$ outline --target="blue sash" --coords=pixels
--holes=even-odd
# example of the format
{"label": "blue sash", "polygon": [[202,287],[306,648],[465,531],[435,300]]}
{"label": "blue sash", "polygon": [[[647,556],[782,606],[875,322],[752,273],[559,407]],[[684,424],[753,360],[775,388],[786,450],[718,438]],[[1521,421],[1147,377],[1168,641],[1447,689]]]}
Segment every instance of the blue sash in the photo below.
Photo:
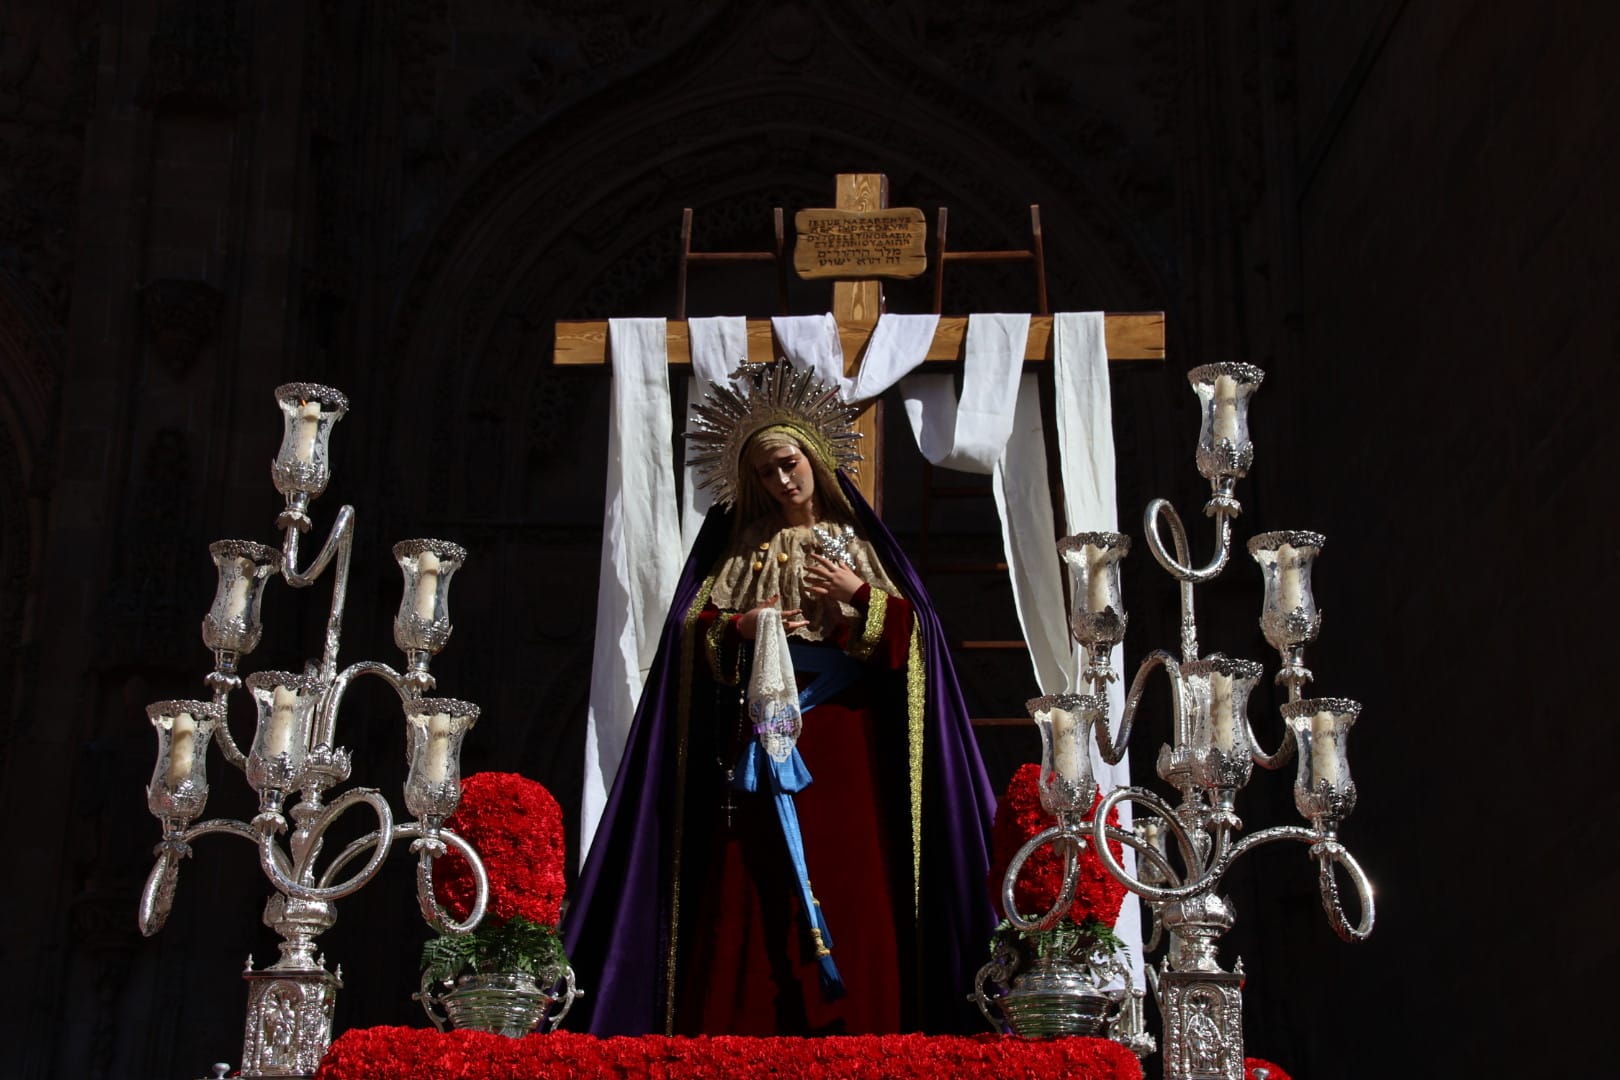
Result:
{"label": "blue sash", "polygon": [[[800,828],[792,795],[808,786],[813,779],[796,747],[783,762],[771,757],[756,738],[744,750],[734,772],[733,786],[742,791],[758,792],[764,789],[771,793],[801,893],[801,901],[816,944],[823,997],[829,1002],[845,996],[844,986],[831,956],[832,936],[820,906],[812,894]],[[841,649],[814,645],[790,638],[789,647],[795,670],[818,673],[816,678],[797,695],[800,717],[854,683],[860,677],[861,667]],[[790,717],[754,717],[756,726],[790,719]]]}

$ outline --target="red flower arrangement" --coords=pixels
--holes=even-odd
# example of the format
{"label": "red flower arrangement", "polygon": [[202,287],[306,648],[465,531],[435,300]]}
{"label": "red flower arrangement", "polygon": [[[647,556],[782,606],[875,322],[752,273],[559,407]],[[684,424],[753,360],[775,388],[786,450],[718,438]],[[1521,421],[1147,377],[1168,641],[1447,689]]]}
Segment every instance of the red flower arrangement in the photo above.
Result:
{"label": "red flower arrangement", "polygon": [[[561,807],[544,786],[515,773],[481,772],[465,778],[460,804],[444,825],[473,844],[485,866],[490,885],[486,919],[499,925],[519,916],[546,928],[557,927],[565,893],[565,845]],[[440,903],[459,921],[468,917],[477,889],[469,864],[453,849],[434,865],[435,891]]]}
{"label": "red flower arrangement", "polygon": [[[1030,762],[1016,770],[997,808],[992,832],[992,866],[988,880],[993,906],[1005,918],[1002,908],[1003,883],[1006,871],[1018,849],[1036,834],[1057,823],[1055,817],[1046,813],[1040,804],[1038,783],[1041,766]],[[1127,889],[1110,875],[1089,847],[1079,856],[1079,874],[1068,918],[1080,926],[1094,919],[1111,928],[1117,920]],[[1057,899],[1062,883],[1063,859],[1053,846],[1047,844],[1035,852],[1024,864],[1013,895],[1021,914],[1029,918],[1046,912]],[[1110,841],[1110,850],[1118,860],[1122,855],[1122,844]],[[1100,791],[1085,819],[1089,822],[1101,801]],[[1119,825],[1117,813],[1110,813],[1109,825]]]}
{"label": "red flower arrangement", "polygon": [[[444,824],[473,845],[485,867],[489,890],[485,915],[477,927],[465,935],[440,934],[424,943],[422,958],[424,985],[435,980],[450,985],[466,973],[526,973],[537,978],[556,979],[567,963],[557,929],[565,894],[565,844],[560,806],[545,787],[516,773],[484,772],[465,779],[461,803]],[[466,920],[472,909],[477,887],[469,864],[453,847],[434,866],[434,889],[440,905],[457,921]]]}
{"label": "red flower arrangement", "polygon": [[1140,1064],[1131,1052],[1112,1040],[1082,1037],[1033,1041],[989,1035],[975,1037],[903,1035],[804,1038],[680,1037],[651,1036],[600,1038],[567,1032],[513,1039],[472,1030],[437,1033],[403,1026],[348,1030],[331,1045],[316,1075],[316,1080],[529,1080],[550,1076],[575,1078],[659,1076],[684,1080],[835,1077],[850,1080],[933,1080],[939,1076],[966,1077],[1066,1076],[1083,1080],[1142,1080]]}
{"label": "red flower arrangement", "polygon": [[1291,1080],[1291,1076],[1280,1067],[1266,1060],[1252,1057],[1245,1057],[1245,1080],[1258,1080],[1254,1069],[1261,1068],[1269,1070],[1266,1080]]}

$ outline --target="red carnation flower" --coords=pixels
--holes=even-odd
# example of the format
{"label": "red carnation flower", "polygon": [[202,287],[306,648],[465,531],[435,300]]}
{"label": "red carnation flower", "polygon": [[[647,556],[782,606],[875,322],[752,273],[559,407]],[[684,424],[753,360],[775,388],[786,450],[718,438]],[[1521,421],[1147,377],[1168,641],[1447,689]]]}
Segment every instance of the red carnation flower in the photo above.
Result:
{"label": "red carnation flower", "polygon": [[[992,834],[993,858],[988,883],[994,907],[1001,915],[1003,884],[1006,871],[1018,849],[1032,837],[1057,823],[1055,817],[1046,813],[1040,804],[1038,783],[1041,766],[1028,762],[1016,771],[997,807]],[[1111,927],[1116,921],[1127,890],[1106,871],[1088,844],[1080,857],[1074,900],[1067,916],[1079,925],[1094,918]],[[1021,914],[1031,917],[1046,912],[1057,899],[1062,884],[1063,860],[1053,845],[1042,846],[1024,864],[1013,894]],[[1122,844],[1110,840],[1110,849],[1116,859],[1122,858]],[[1085,820],[1090,821],[1101,801],[1100,790]],[[1118,812],[1111,812],[1107,823],[1119,826]]]}
{"label": "red carnation flower", "polygon": [[[565,846],[561,809],[553,796],[540,784],[515,773],[483,772],[466,777],[459,807],[445,825],[471,843],[483,861],[490,884],[486,921],[497,925],[519,916],[545,927],[556,928],[565,892]],[[434,866],[435,891],[439,901],[458,921],[468,917],[477,890],[468,863],[452,850]]]}

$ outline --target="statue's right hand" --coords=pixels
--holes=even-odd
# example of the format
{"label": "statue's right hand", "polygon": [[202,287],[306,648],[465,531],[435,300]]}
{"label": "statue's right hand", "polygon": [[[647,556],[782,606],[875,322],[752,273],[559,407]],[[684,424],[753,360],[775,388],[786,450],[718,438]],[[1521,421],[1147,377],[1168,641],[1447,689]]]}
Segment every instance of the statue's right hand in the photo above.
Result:
{"label": "statue's right hand", "polygon": [[[757,625],[760,612],[776,606],[780,600],[780,594],[776,594],[768,600],[738,616],[736,625],[739,633],[745,640],[755,640],[757,632]],[[809,624],[805,619],[793,617],[801,615],[801,608],[782,611],[784,628],[788,633],[801,628]]]}

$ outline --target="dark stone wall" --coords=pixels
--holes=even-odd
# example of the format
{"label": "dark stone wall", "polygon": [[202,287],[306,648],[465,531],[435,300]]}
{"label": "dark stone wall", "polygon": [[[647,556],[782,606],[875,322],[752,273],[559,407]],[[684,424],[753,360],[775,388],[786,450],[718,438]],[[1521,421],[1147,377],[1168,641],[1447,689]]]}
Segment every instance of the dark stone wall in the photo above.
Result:
{"label": "dark stone wall", "polygon": [[[1332,937],[1299,851],[1264,851],[1230,878],[1239,918],[1228,953],[1245,959],[1249,1048],[1306,1078],[1590,1071],[1595,978],[1614,954],[1612,865],[1598,831],[1604,734],[1594,688],[1616,571],[1606,559],[1616,285],[1614,15],[1480,3],[1294,4],[1286,0],[1019,2],[581,4],[552,0],[231,0],[14,0],[0,10],[0,807],[25,837],[0,909],[8,971],[0,1033],[16,1077],[196,1076],[239,1055],[244,956],[274,957],[260,914],[266,890],[244,844],[200,842],[167,929],[141,940],[133,914],[157,830],[141,795],[153,755],[144,704],[201,692],[208,659],[196,633],[213,588],[205,544],[225,536],[271,539],[278,502],[265,470],[280,432],[270,390],[293,378],[329,381],[352,396],[318,529],[346,502],[360,510],[343,657],[399,661],[387,629],[399,586],[387,547],[404,536],[446,536],[473,552],[455,587],[456,636],[435,667],[442,690],[483,705],[465,767],[521,770],[577,806],[600,523],[606,380],[549,365],[554,319],[671,312],[680,208],[695,207],[698,248],[767,247],[771,208],[826,205],[835,172],[885,171],[898,204],[950,208],[953,247],[1022,247],[1030,202],[1041,204],[1054,308],[1167,311],[1171,361],[1115,367],[1121,524],[1137,535],[1145,502],[1165,495],[1192,519],[1205,496],[1190,460],[1196,417],[1184,370],[1208,359],[1246,359],[1267,368],[1238,540],[1268,528],[1315,527],[1330,537],[1316,582],[1327,623],[1309,658],[1321,690],[1367,703],[1350,748],[1362,800],[1344,835],[1381,887],[1378,931],[1356,948]],[[337,1024],[414,1023],[415,952],[424,937],[404,856],[341,906],[324,948],[346,970]],[[397,793],[404,741],[389,694],[363,690],[344,711],[359,781]],[[255,668],[296,667],[318,648],[329,585],[272,591]],[[1203,646],[1272,662],[1254,624],[1258,585],[1243,560],[1202,595]],[[1129,563],[1130,660],[1175,641],[1175,592],[1144,556]],[[890,524],[917,542],[924,474],[896,409],[889,409]],[[951,312],[1030,309],[1034,288],[1023,271],[959,271],[947,283]],[[693,271],[691,312],[769,314],[775,290],[755,274]],[[934,551],[994,555],[990,503],[966,500],[929,521]],[[1022,662],[962,666],[975,710],[1010,716],[1033,688]],[[1012,626],[1007,598],[987,583],[940,577],[934,585],[945,611]],[[1286,780],[1262,774],[1238,805],[1251,828],[1297,820]],[[1038,751],[1026,729],[986,728],[981,740],[998,782]],[[252,815],[246,784],[217,760],[210,815]],[[927,279],[889,288],[891,310],[924,310]],[[794,311],[824,310],[826,287],[795,282]],[[1144,780],[1164,727],[1161,716],[1135,746]]]}

